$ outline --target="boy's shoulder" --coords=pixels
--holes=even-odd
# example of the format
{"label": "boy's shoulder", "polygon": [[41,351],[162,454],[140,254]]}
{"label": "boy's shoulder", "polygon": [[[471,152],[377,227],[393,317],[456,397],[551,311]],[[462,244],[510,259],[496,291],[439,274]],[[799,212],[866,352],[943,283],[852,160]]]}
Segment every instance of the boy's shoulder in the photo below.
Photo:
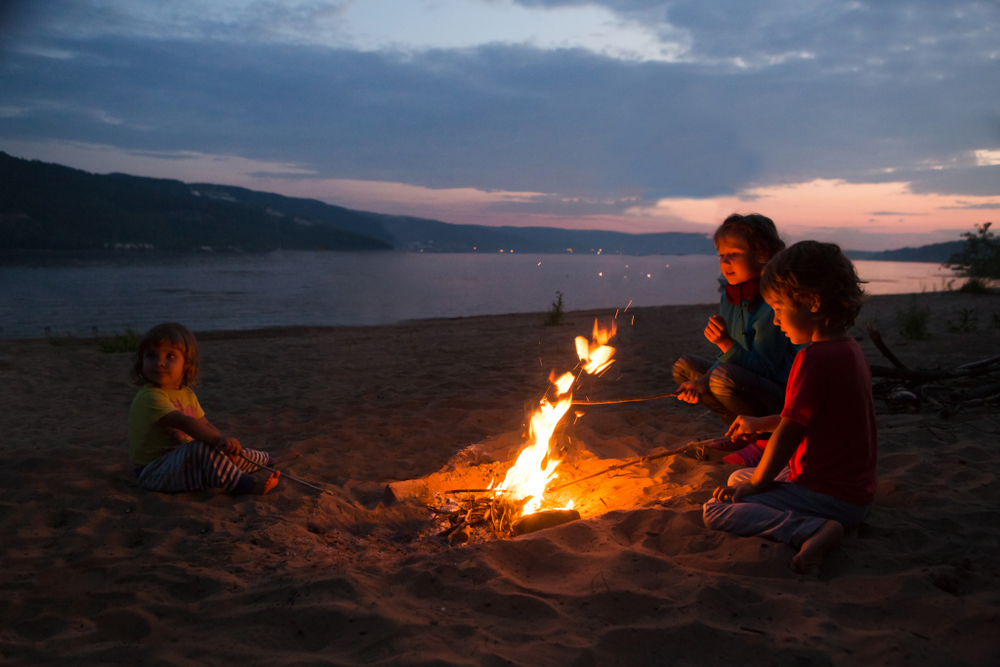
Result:
{"label": "boy's shoulder", "polygon": [[799,350],[798,355],[804,367],[823,367],[831,371],[844,370],[856,366],[864,366],[867,370],[868,364],[859,344],[851,337],[846,338],[809,343]]}

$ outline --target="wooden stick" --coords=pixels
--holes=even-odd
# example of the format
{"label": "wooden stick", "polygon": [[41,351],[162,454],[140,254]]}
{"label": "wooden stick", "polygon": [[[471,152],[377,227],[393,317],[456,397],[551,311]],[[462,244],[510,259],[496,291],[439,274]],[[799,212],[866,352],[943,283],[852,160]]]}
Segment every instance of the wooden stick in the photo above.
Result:
{"label": "wooden stick", "polygon": [[572,405],[603,405],[623,403],[645,401],[677,396],[679,394],[678,390],[670,393],[653,396],[644,397],[602,401],[581,401],[573,400]]}
{"label": "wooden stick", "polygon": [[957,367],[956,370],[970,370],[984,366],[988,366],[1000,362],[1000,355],[970,363]]}
{"label": "wooden stick", "polygon": [[867,333],[873,342],[886,359],[887,359],[897,368],[903,370],[909,370],[895,355],[887,346],[884,342],[878,329],[877,330],[870,320],[867,324]]}
{"label": "wooden stick", "polygon": [[632,466],[638,464],[663,458],[680,453],[692,447],[720,441],[718,439],[691,442],[681,447],[658,454],[644,457],[628,462],[612,466],[602,471],[583,477],[552,487],[545,489],[548,492],[559,490],[610,472]]}
{"label": "wooden stick", "polygon": [[498,489],[453,489],[444,491],[445,494],[475,493],[499,493]]}
{"label": "wooden stick", "polygon": [[904,369],[872,365],[870,369],[873,377],[879,377],[920,382],[961,378],[968,378],[986,375],[992,372],[991,367],[981,365],[973,368],[948,370]]}
{"label": "wooden stick", "polygon": [[331,495],[336,495],[331,491],[283,472],[251,460],[241,453],[240,457],[244,460],[262,469],[275,473],[279,473],[280,476],[303,485],[319,491],[322,493],[327,493]]}

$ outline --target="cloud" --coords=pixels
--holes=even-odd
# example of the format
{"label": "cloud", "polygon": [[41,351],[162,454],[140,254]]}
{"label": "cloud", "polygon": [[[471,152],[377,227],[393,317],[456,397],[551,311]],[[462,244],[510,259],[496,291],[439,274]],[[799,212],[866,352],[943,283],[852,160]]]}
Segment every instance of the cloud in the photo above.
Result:
{"label": "cloud", "polygon": [[874,211],[869,213],[870,215],[879,216],[924,216],[928,214],[925,212],[906,212],[884,211]]}
{"label": "cloud", "polygon": [[626,212],[655,206],[655,202],[644,202],[636,198],[608,200],[597,200],[578,198],[568,198],[551,195],[537,195],[524,200],[506,200],[493,202],[484,207],[488,210],[497,212],[526,213],[563,216],[568,217],[588,217],[598,215],[620,215]]}
{"label": "cloud", "polygon": [[[532,10],[599,6],[620,25],[640,24],[663,45],[681,45],[671,61],[626,60],[579,43],[497,44],[436,48],[423,32],[421,49],[388,47],[384,40],[360,49],[348,2],[202,2],[149,3],[70,1],[63,3],[22,3],[0,58],[0,146],[12,142],[83,142],[183,162],[182,155],[217,155],[259,165],[243,175],[300,182],[330,180],[406,184],[414,188],[536,193],[535,198],[488,200],[482,205],[493,212],[594,216],[626,214],[646,220],[657,200],[725,201],[727,206],[767,208],[775,187],[820,181],[853,184],[905,184],[910,195],[998,196],[1000,179],[1000,97],[994,85],[1000,64],[998,9],[988,3],[960,2],[698,1],[519,2]],[[866,202],[861,215],[917,215],[910,198],[894,203]],[[972,205],[989,211],[989,201]]]}
{"label": "cloud", "polygon": [[939,208],[942,210],[1000,210],[1000,203],[978,203],[974,204],[967,204],[955,206],[943,206]]}

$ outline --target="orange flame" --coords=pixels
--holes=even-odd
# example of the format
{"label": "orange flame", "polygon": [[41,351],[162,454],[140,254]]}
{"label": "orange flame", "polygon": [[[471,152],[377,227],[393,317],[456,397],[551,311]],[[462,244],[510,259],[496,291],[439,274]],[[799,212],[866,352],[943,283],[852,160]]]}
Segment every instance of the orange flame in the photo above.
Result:
{"label": "orange flame", "polygon": [[578,336],[575,340],[577,353],[581,361],[587,362],[583,367],[584,371],[590,374],[600,373],[613,363],[612,359],[615,349],[605,344],[617,333],[616,325],[613,320],[609,329],[601,329],[595,318],[592,341],[588,342],[584,336]]}
{"label": "orange flame", "polygon": [[[552,374],[549,381],[555,386],[558,399],[554,405],[543,397],[539,408],[531,418],[529,435],[533,440],[519,455],[515,463],[507,472],[505,479],[496,489],[497,494],[506,492],[511,500],[518,502],[528,500],[523,504],[522,515],[532,514],[541,509],[546,486],[556,477],[556,469],[561,461],[550,456],[550,440],[556,428],[573,403],[570,391],[576,378],[572,372],[566,372],[557,378]],[[613,321],[610,329],[601,329],[595,319],[592,343],[582,336],[576,338],[575,343],[580,360],[589,362],[582,367],[589,373],[600,372],[610,365],[614,349],[605,344],[617,333]],[[562,509],[570,509],[573,505],[571,500]]]}

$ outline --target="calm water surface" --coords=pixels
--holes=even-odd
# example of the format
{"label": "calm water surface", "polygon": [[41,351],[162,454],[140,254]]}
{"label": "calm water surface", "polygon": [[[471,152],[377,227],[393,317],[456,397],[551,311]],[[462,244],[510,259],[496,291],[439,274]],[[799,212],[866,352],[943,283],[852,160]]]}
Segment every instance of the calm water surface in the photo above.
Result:
{"label": "calm water surface", "polygon": [[[413,319],[547,311],[560,291],[567,310],[640,306],[709,303],[717,301],[718,264],[714,256],[653,256],[290,252],[284,251],[260,255],[192,255],[165,257],[118,255],[74,259],[24,261],[0,264],[0,338],[23,338],[61,335],[90,336],[95,328],[103,334],[131,329],[141,332],[164,320],[180,321],[193,330],[241,329],[295,325],[374,325]],[[858,270],[873,295],[941,290],[952,274],[937,264],[857,261]]]}

